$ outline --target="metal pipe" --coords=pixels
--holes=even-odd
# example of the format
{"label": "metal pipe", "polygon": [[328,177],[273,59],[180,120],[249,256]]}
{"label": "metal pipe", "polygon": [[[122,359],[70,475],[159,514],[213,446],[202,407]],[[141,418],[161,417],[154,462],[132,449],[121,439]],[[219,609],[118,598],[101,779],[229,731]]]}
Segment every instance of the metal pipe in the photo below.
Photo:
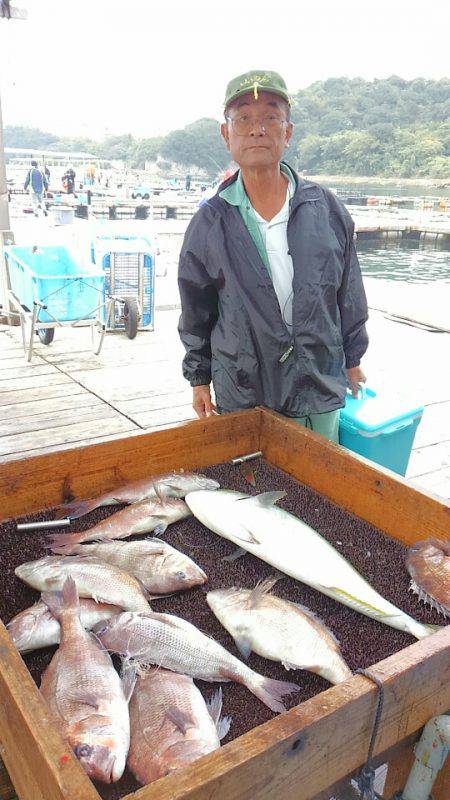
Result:
{"label": "metal pipe", "polygon": [[414,748],[415,761],[404,789],[400,796],[400,800],[429,800],[433,786],[438,773],[443,766],[450,751],[450,715],[441,715],[431,719],[424,728],[421,738]]}
{"label": "metal pipe", "polygon": [[234,465],[238,464],[242,464],[245,462],[252,460],[261,456],[262,456],[262,451],[258,451],[253,453],[232,459],[231,462]]}
{"label": "metal pipe", "polygon": [[2,112],[1,107],[1,99],[0,102],[0,231],[9,231],[10,227],[9,210],[9,204],[7,184],[6,173],[5,158],[3,140]]}
{"label": "metal pipe", "polygon": [[36,522],[24,523],[18,523],[16,526],[17,531],[21,532],[39,530],[55,528],[60,527],[65,527],[70,525],[71,521],[69,518],[63,518],[61,519]]}

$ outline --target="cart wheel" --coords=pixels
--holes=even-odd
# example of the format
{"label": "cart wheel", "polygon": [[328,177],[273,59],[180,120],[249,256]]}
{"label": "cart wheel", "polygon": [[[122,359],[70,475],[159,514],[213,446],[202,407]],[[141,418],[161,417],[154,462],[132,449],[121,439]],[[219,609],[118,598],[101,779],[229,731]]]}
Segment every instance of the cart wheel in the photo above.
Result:
{"label": "cart wheel", "polygon": [[53,341],[55,332],[54,328],[50,328],[46,329],[37,329],[37,333],[42,344],[49,345]]}
{"label": "cart wheel", "polygon": [[127,299],[124,303],[123,314],[125,329],[128,338],[133,339],[136,337],[138,328],[139,314],[137,302],[135,299]]}

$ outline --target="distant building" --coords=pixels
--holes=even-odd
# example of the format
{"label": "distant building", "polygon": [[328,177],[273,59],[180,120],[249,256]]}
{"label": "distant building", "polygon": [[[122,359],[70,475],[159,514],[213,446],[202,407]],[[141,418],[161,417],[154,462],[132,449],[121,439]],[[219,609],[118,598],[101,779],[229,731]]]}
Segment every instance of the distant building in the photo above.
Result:
{"label": "distant building", "polygon": [[65,167],[69,163],[75,167],[93,164],[99,166],[106,160],[87,152],[65,152],[31,148],[23,148],[5,147],[4,149],[6,162],[14,166],[28,166],[30,160],[35,159],[50,165]]}

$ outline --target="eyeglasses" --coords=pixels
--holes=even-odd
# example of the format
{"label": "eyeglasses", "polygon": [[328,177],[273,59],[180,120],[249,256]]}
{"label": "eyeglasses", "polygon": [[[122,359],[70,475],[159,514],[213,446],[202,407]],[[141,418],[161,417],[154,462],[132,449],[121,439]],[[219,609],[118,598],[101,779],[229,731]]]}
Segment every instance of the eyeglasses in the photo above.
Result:
{"label": "eyeglasses", "polygon": [[240,136],[244,136],[250,134],[256,125],[259,124],[264,133],[275,134],[279,133],[287,122],[287,120],[275,114],[268,114],[258,119],[252,118],[249,114],[245,114],[235,117],[226,116],[226,118],[230,123],[234,132]]}

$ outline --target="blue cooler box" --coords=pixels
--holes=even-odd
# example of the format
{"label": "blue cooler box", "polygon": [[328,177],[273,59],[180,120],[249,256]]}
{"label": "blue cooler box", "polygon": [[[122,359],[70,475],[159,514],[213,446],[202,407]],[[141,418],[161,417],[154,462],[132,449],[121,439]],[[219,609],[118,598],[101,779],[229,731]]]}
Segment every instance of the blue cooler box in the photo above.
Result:
{"label": "blue cooler box", "polygon": [[423,406],[408,406],[405,400],[380,395],[367,387],[356,400],[348,394],[345,407],[341,409],[339,439],[341,445],[401,475],[405,475],[416,431],[423,413]]}

